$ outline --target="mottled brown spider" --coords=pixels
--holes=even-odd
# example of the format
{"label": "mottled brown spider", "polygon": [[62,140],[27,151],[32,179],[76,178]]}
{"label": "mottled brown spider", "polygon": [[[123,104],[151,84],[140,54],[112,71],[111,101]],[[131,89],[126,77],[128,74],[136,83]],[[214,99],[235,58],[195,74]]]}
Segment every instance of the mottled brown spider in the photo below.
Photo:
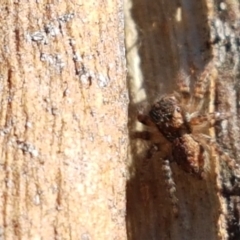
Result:
{"label": "mottled brown spider", "polygon": [[210,113],[204,113],[202,108],[205,94],[206,94],[209,81],[214,80],[210,78],[216,78],[216,71],[211,69],[213,65],[209,65],[206,69],[200,76],[194,87],[193,95],[190,94],[189,80],[182,75],[178,76],[177,83],[180,90],[180,94],[170,94],[162,97],[152,105],[151,109],[147,115],[140,113],[138,115],[138,121],[147,126],[152,128],[154,131],[145,131],[135,132],[135,137],[154,142],[154,148],[157,152],[162,147],[157,143],[156,136],[156,132],[160,133],[168,142],[171,146],[170,150],[165,155],[163,158],[163,168],[168,186],[171,200],[174,205],[177,201],[175,194],[176,190],[169,161],[175,161],[184,171],[193,175],[200,179],[206,178],[206,174],[210,168],[208,153],[212,146],[226,161],[229,167],[233,169],[235,168],[235,163],[228,155],[224,153],[215,141],[205,133],[207,129],[218,121],[221,121],[228,118],[231,114],[227,113],[214,112]]}

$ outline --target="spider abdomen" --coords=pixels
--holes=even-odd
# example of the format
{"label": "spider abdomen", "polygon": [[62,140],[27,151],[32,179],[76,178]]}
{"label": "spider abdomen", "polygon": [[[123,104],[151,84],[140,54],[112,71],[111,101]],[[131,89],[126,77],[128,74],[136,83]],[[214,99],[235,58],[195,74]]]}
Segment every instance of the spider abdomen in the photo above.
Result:
{"label": "spider abdomen", "polygon": [[184,135],[180,137],[175,139],[173,142],[172,149],[172,153],[174,161],[176,161],[179,166],[186,172],[191,173],[200,177],[201,179],[203,176],[205,166],[206,156],[205,151],[201,144],[194,139],[192,135],[193,134],[184,134]]}

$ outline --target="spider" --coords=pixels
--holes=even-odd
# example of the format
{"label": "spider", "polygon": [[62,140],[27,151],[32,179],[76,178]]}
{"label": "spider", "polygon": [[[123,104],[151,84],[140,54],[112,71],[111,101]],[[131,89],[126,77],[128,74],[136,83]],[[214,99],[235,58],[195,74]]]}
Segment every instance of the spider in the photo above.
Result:
{"label": "spider", "polygon": [[138,121],[143,124],[153,129],[153,131],[141,131],[135,132],[135,137],[154,142],[150,151],[149,158],[157,151],[161,151],[161,146],[163,142],[158,139],[162,136],[167,141],[170,146],[163,155],[163,169],[168,187],[171,201],[175,209],[177,204],[178,199],[175,195],[176,189],[174,180],[172,175],[170,161],[174,161],[186,172],[200,179],[206,179],[206,175],[210,168],[209,159],[209,154],[210,147],[214,148],[223,158],[232,170],[236,167],[235,161],[231,159],[228,155],[224,153],[218,145],[210,136],[205,133],[205,130],[212,126],[217,122],[229,118],[232,114],[218,112],[204,113],[203,105],[210,80],[216,80],[217,73],[210,63],[196,83],[192,95],[190,92],[189,80],[184,75],[180,74],[177,80],[177,84],[179,88],[179,93],[168,94],[163,96],[153,104],[148,114],[138,113]]}

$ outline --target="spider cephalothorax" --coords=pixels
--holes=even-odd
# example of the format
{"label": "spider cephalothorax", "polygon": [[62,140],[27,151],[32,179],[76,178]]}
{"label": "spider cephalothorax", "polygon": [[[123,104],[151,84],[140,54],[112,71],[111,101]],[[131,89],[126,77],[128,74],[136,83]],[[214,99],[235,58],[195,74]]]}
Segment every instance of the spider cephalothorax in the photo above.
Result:
{"label": "spider cephalothorax", "polygon": [[177,98],[172,95],[168,96],[166,96],[162,98],[154,104],[149,112],[149,115],[151,119],[156,125],[159,131],[163,134],[165,138],[171,142],[173,142],[176,138],[180,137],[184,134],[189,134],[191,131],[190,126],[186,119],[186,117],[183,110],[180,106],[178,102]]}
{"label": "spider cephalothorax", "polygon": [[159,131],[163,134],[165,138],[171,142],[175,139],[182,136],[185,133],[189,133],[191,132],[190,127],[186,120],[183,109],[179,106],[178,100],[173,96],[165,96],[153,105],[149,113],[149,115],[151,119],[156,125]]}

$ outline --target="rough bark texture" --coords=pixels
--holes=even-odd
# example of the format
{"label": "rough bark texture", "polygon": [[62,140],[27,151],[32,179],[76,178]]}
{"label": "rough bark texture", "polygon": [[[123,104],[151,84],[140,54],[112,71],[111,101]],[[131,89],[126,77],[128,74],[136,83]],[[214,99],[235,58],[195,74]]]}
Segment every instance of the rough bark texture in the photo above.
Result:
{"label": "rough bark texture", "polygon": [[125,63],[123,41],[123,14],[121,1],[83,1],[79,0],[63,1],[1,1],[0,12],[0,47],[0,88],[1,92],[0,137],[1,173],[0,231],[1,239],[125,239],[125,173],[127,121],[127,97],[125,75]]}
{"label": "rough bark texture", "polygon": [[[155,99],[167,93],[172,93],[177,89],[176,81],[179,71],[183,71],[191,77],[191,85],[194,85],[195,79],[205,68],[210,60],[218,71],[218,77],[211,80],[209,92],[209,104],[207,108],[209,112],[215,111],[232,112],[232,118],[218,125],[216,129],[210,129],[209,134],[219,142],[221,146],[236,162],[240,163],[239,108],[239,3],[231,0],[223,1],[196,1],[186,0],[176,1],[160,0],[156,1],[140,0],[126,1],[126,41],[129,72],[129,84],[131,103],[129,108],[130,118],[129,126],[132,132],[139,127],[136,123],[137,110],[145,108],[145,103],[152,104]],[[179,200],[179,217],[175,217],[164,182],[162,162],[154,156],[146,168],[144,177],[141,173],[142,163],[146,157],[148,146],[139,140],[131,140],[129,164],[130,176],[127,186],[127,223],[129,240],[166,239],[200,240],[207,239],[240,239],[239,208],[240,195],[238,177],[229,173],[227,168],[216,155],[211,158],[211,170],[206,181],[196,179],[181,170],[175,163],[172,167],[175,181],[177,185],[177,196]]]}

